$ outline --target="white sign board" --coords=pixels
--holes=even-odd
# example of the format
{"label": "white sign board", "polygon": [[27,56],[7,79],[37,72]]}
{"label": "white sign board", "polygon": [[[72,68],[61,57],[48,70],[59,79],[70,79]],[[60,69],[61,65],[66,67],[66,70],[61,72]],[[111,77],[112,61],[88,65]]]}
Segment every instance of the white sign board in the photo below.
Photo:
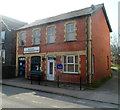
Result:
{"label": "white sign board", "polygon": [[39,47],[31,47],[27,48],[24,48],[24,53],[39,53],[40,49]]}

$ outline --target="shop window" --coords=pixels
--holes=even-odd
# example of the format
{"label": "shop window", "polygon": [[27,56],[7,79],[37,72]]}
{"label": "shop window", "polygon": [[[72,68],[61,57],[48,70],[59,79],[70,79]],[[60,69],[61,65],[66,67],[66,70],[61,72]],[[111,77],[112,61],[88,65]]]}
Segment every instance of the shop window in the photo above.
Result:
{"label": "shop window", "polygon": [[63,58],[64,72],[65,73],[78,73],[78,56],[72,55],[67,55],[69,56],[64,56]]}
{"label": "shop window", "polygon": [[20,45],[23,46],[25,45],[26,41],[26,32],[21,32],[20,35],[20,41],[21,39]]}
{"label": "shop window", "polygon": [[48,27],[47,30],[47,43],[54,43],[55,41],[55,26],[50,26],[52,27]]}
{"label": "shop window", "polygon": [[66,41],[71,41],[75,40],[75,23],[73,22],[74,23],[70,23],[66,24]]}
{"label": "shop window", "polygon": [[40,44],[40,30],[38,29],[36,30],[34,30],[33,33],[33,44],[35,45]]}
{"label": "shop window", "polygon": [[31,56],[31,71],[41,71],[41,57],[37,56],[33,56],[32,58]]}

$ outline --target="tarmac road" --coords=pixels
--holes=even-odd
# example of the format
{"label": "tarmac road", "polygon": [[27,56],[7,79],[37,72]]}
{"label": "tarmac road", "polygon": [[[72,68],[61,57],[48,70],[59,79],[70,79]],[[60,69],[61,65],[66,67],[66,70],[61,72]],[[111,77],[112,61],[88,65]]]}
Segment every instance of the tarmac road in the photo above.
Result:
{"label": "tarmac road", "polygon": [[30,90],[26,89],[19,88],[7,86],[3,85],[2,88],[2,92],[0,94],[2,97],[2,108],[117,108],[118,106],[113,104],[103,103],[92,101],[85,100],[81,99],[78,99],[70,97],[64,96],[53,94],[41,92],[35,91]]}

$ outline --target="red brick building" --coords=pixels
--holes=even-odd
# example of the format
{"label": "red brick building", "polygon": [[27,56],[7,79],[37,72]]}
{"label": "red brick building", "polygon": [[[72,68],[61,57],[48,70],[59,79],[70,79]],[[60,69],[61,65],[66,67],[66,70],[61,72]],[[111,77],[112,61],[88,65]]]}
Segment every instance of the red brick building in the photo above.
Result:
{"label": "red brick building", "polygon": [[[95,6],[93,5],[90,7],[84,9],[71,12],[52,17],[46,19],[38,20],[21,28],[20,27],[17,31],[17,35],[16,58],[16,68],[18,71],[16,71],[16,76],[24,76],[28,79],[30,75],[30,71],[35,71],[33,70],[42,71],[43,73],[43,80],[47,80],[56,81],[57,79],[58,73],[55,68],[56,68],[57,63],[59,63],[63,64],[63,70],[60,74],[60,81],[66,82],[79,83],[81,77],[84,84],[88,82],[90,83],[96,80],[100,80],[105,77],[109,76],[111,72],[110,67],[110,32],[113,32],[112,31],[105,9],[104,4],[100,4]],[[19,71],[22,68],[23,71]]]}

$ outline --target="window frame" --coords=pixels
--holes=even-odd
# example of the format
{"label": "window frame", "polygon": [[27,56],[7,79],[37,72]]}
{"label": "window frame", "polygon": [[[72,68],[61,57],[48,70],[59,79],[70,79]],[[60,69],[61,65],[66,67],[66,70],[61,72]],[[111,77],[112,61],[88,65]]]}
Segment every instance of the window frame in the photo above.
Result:
{"label": "window frame", "polygon": [[[46,28],[47,40],[46,40],[48,45],[49,44],[55,43],[55,41],[56,35],[55,37],[56,31],[56,26],[55,25],[51,25]],[[54,28],[54,32],[53,37],[51,33],[51,37],[52,36],[54,41],[53,42],[49,42],[49,37],[50,39],[49,35],[50,35],[48,32],[49,27],[50,28]]]}
{"label": "window frame", "polygon": [[[76,25],[76,21],[70,21],[66,23],[65,24],[65,41],[67,42],[74,41],[78,40],[76,38],[76,29],[77,31]],[[71,32],[66,31],[68,30],[67,27],[68,23],[69,24],[74,24],[74,31]],[[68,40],[68,37],[67,37],[69,33],[73,33],[74,32],[74,39],[70,40]],[[71,31],[71,28],[70,29]]]}
{"label": "window frame", "polygon": [[[32,33],[33,37],[33,41],[32,44],[35,45],[39,45],[40,43],[41,30],[39,28],[35,29],[33,29]],[[39,31],[39,36],[35,37],[34,33],[37,29]],[[35,44],[35,38],[39,38],[39,43],[37,44]]]}
{"label": "window frame", "polygon": [[[77,56],[78,57],[78,55],[66,55],[66,59],[66,63],[64,63],[65,60],[64,59],[65,56],[63,56],[63,69],[63,73],[75,74],[79,74],[79,69],[78,72],[75,72],[75,68],[77,64],[78,67],[77,70],[79,67],[78,61],[76,64],[75,61],[75,57]],[[74,65],[74,72],[72,72],[68,71],[68,65],[71,65],[69,64]],[[69,57],[73,57],[73,63],[68,63],[68,59]],[[64,71],[64,65],[66,65],[66,71]],[[78,58],[76,59],[79,61]]]}
{"label": "window frame", "polygon": [[[19,37],[20,35],[19,39],[20,38],[19,42],[20,46],[25,46],[26,44],[26,39],[27,35],[26,34],[27,34],[26,31],[22,31],[22,32],[21,31]],[[24,33],[25,33],[25,39],[24,38],[25,42],[24,40],[24,45],[22,45],[22,33]]]}
{"label": "window frame", "polygon": [[[41,56],[31,56],[31,61],[30,66],[31,64],[30,68],[30,71],[41,71]],[[36,66],[37,64],[39,69],[37,70],[33,70],[36,69],[31,67],[35,67],[35,64]],[[40,60],[36,62],[36,59],[38,59]],[[34,61],[33,62],[33,60],[34,60]]]}

